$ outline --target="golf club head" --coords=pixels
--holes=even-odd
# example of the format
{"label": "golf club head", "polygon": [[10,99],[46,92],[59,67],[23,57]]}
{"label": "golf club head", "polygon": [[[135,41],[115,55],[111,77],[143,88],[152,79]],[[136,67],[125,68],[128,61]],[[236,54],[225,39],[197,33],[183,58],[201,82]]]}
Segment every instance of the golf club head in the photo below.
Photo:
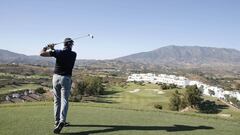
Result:
{"label": "golf club head", "polygon": [[93,35],[89,34],[88,35],[89,37],[93,39],[95,37]]}

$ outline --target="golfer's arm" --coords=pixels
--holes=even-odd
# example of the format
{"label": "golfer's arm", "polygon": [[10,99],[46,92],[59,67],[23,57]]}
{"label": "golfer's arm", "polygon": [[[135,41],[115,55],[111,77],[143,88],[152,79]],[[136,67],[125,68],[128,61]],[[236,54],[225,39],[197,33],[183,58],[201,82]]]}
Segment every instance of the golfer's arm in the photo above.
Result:
{"label": "golfer's arm", "polygon": [[47,51],[47,48],[43,48],[40,53],[40,56],[45,57],[51,57],[50,52]]}

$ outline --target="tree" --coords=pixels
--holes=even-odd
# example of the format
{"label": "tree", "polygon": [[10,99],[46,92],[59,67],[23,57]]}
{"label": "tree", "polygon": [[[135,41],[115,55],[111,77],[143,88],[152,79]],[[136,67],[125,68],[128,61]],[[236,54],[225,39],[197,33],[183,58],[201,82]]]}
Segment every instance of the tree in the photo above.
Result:
{"label": "tree", "polygon": [[230,95],[226,94],[225,93],[224,97],[227,102],[229,102],[230,98]]}
{"label": "tree", "polygon": [[46,89],[45,91],[43,87],[40,87],[36,89],[35,92],[41,94],[42,94],[46,93]]}
{"label": "tree", "polygon": [[215,92],[214,91],[209,89],[208,92],[210,95],[211,96],[215,95]]}
{"label": "tree", "polygon": [[72,94],[79,95],[84,95],[85,93],[85,89],[86,91],[87,84],[85,80],[81,80],[77,82],[76,87],[76,91]]}
{"label": "tree", "polygon": [[233,97],[230,97],[229,101],[235,106],[239,108],[240,108],[240,102],[237,98]]}
{"label": "tree", "polygon": [[88,95],[98,95],[103,94],[104,88],[104,86],[102,84],[102,79],[99,77],[88,77],[87,79],[86,77],[86,81],[85,79],[87,86],[86,84],[86,89],[85,93]]}
{"label": "tree", "polygon": [[206,100],[207,101],[203,101],[199,106],[199,111],[202,113],[208,113],[211,114],[218,113],[221,111],[218,109],[218,105],[214,102],[216,101],[212,101]]}
{"label": "tree", "polygon": [[83,77],[85,78],[77,82],[76,83],[76,87],[72,92],[72,96],[79,96],[77,95],[86,96],[94,96],[98,95],[103,94],[104,90],[104,86],[102,82],[102,79],[99,77],[93,77],[87,76],[89,77]]}
{"label": "tree", "polygon": [[179,111],[180,109],[180,107],[181,101],[179,92],[176,90],[172,95],[170,98],[170,100],[169,109],[173,111]]}
{"label": "tree", "polygon": [[196,85],[192,85],[194,86],[187,86],[186,88],[186,92],[184,94],[185,99],[184,97],[185,101],[186,99],[185,103],[186,102],[188,106],[195,107],[197,107],[201,102],[202,101],[204,100],[201,98],[202,92],[198,89]]}
{"label": "tree", "polygon": [[181,99],[180,108],[181,109],[183,109],[187,107],[188,105],[187,100],[185,96],[183,96],[179,99]]}
{"label": "tree", "polygon": [[[180,94],[177,90],[172,95],[170,98],[170,102],[169,106],[170,110],[177,111],[178,111],[187,107],[190,106],[199,110],[200,112],[205,113],[218,113],[219,111],[218,107],[214,101],[204,101],[201,96],[202,94],[201,90],[198,89],[196,85],[192,86],[187,86],[184,94]],[[236,102],[236,100],[233,101]]]}
{"label": "tree", "polygon": [[175,84],[170,84],[169,87],[171,89],[177,88],[177,85]]}
{"label": "tree", "polygon": [[77,102],[81,101],[82,97],[84,94],[84,92],[86,88],[86,83],[82,80],[79,81],[75,83],[76,87],[72,89],[70,100],[74,101],[72,102]]}
{"label": "tree", "polygon": [[164,90],[169,89],[167,85],[168,84],[163,83],[161,86],[162,90]]}

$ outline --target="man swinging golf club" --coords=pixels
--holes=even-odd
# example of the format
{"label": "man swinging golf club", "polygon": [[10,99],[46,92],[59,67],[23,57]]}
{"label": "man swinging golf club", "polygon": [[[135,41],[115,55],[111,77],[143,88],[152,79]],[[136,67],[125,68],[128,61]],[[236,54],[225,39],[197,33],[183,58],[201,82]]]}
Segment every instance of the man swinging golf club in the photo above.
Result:
{"label": "man swinging golf club", "polygon": [[56,59],[55,67],[54,71],[53,80],[52,79],[53,85],[54,105],[54,109],[55,127],[53,132],[57,134],[59,134],[64,126],[67,124],[66,121],[67,114],[68,110],[68,98],[70,94],[71,86],[72,82],[71,78],[72,74],[72,69],[73,69],[77,54],[71,50],[73,46],[74,41],[70,38],[65,38],[64,42],[64,46],[63,50],[55,50],[54,47],[57,44],[50,44],[42,49],[40,56],[47,57],[55,57]]}

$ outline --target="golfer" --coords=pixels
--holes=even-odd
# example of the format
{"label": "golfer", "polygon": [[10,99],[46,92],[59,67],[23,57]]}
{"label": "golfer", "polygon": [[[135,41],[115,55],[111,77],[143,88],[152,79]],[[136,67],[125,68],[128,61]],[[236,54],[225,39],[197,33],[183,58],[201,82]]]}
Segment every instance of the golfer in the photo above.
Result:
{"label": "golfer", "polygon": [[71,78],[72,74],[72,69],[73,69],[77,54],[71,50],[73,46],[74,41],[70,38],[65,38],[64,42],[64,46],[63,50],[55,50],[54,48],[55,44],[50,44],[42,49],[40,56],[47,57],[55,57],[56,59],[55,67],[54,72],[52,83],[53,83],[54,106],[54,112],[55,124],[54,133],[59,134],[64,126],[67,124],[66,121],[67,114],[68,110],[68,98],[70,94],[71,86],[72,82]]}

